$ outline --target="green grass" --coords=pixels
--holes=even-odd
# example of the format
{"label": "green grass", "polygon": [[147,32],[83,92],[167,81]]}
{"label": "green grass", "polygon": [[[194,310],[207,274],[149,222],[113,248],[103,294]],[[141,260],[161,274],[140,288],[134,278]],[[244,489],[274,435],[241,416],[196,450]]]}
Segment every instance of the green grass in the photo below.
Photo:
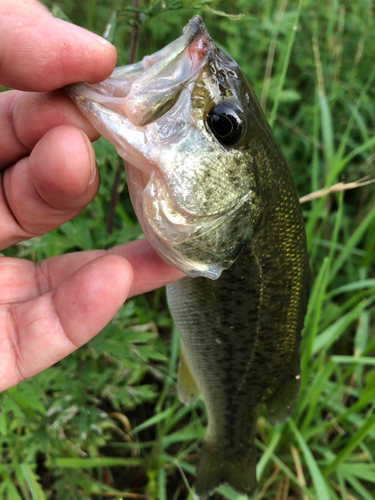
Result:
{"label": "green grass", "polygon": [[[181,406],[176,395],[176,367],[178,362],[179,340],[166,308],[164,290],[128,301],[114,320],[93,341],[48,370],[3,393],[0,400],[0,500],[140,498],[154,500],[192,499],[191,486],[207,419],[202,399],[194,409]],[[302,382],[298,404],[290,422],[274,427],[268,425],[265,413],[259,417],[256,445],[259,457],[257,472],[259,487],[254,499],[375,500],[375,321],[375,207],[374,186],[368,186],[318,199],[303,205],[312,271],[312,288],[301,350]],[[353,181],[368,175],[374,177],[375,140],[374,43],[375,22],[372,2],[365,0],[354,2],[238,0],[229,6],[227,2],[167,1],[160,1],[141,2],[139,58],[160,48],[179,36],[185,23],[195,13],[203,14],[210,33],[223,49],[237,61],[253,85],[287,157],[301,196],[343,180]],[[110,246],[140,237],[140,229],[132,211],[123,174],[120,182],[113,234],[107,235],[106,224],[113,180],[119,160],[112,147],[102,139],[94,145],[103,181],[97,198],[80,216],[49,234],[6,250],[3,254],[37,260],[64,252]],[[45,1],[55,14],[102,34],[110,21],[109,36],[118,48],[119,65],[127,63],[131,26],[131,3],[107,0],[61,1],[57,4]],[[244,500],[224,485],[214,499]],[[212,10],[245,15],[239,19],[216,15]]]}

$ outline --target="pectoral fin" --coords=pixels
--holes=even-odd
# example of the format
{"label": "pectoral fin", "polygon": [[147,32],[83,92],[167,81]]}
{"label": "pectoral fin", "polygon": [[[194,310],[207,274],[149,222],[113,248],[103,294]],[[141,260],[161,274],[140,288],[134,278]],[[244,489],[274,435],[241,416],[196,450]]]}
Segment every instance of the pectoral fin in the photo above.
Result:
{"label": "pectoral fin", "polygon": [[178,370],[178,393],[180,401],[189,406],[194,405],[199,397],[200,392],[191,370],[188,364],[184,351],[183,345],[181,342],[180,359]]}

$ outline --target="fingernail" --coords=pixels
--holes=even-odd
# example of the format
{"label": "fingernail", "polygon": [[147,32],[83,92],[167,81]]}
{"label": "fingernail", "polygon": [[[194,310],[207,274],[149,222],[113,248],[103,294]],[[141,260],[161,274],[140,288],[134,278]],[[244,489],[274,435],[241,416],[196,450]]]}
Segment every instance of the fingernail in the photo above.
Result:
{"label": "fingernail", "polygon": [[87,148],[89,156],[90,166],[91,170],[91,174],[89,180],[88,185],[91,185],[94,181],[96,177],[98,168],[97,163],[95,157],[95,155],[91,142],[85,133],[81,130],[80,131],[87,145]]}
{"label": "fingernail", "polygon": [[100,36],[81,27],[65,21],[61,20],[60,21],[64,23],[66,27],[67,27],[71,30],[82,35],[90,38],[97,41],[98,42],[103,45],[109,45],[110,43],[105,39]]}
{"label": "fingernail", "polygon": [[88,185],[91,185],[94,181],[96,178],[97,173],[98,169],[98,166],[96,161],[90,165],[92,165],[91,177],[90,177]]}

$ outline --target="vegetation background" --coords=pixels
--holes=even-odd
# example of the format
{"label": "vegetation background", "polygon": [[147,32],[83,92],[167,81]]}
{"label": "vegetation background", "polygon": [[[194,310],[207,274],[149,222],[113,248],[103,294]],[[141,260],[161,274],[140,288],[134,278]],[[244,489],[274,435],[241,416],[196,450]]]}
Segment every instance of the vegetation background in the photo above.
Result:
{"label": "vegetation background", "polygon": [[[116,317],[93,341],[45,372],[3,393],[0,400],[0,498],[6,500],[57,500],[116,499],[180,500],[193,498],[191,487],[199,454],[206,418],[202,400],[194,409],[181,406],[176,395],[176,367],[178,360],[178,335],[171,322],[163,289],[128,301]],[[142,0],[132,5],[131,0],[62,0],[56,3],[43,1],[54,14],[106,36],[117,46],[119,66],[127,63],[133,26],[139,30],[138,59],[163,47],[180,35],[183,27],[194,14],[202,14],[212,37],[241,67],[252,84],[288,160],[301,196],[343,181],[352,182],[369,175],[374,178],[375,141],[374,40],[375,29],[374,6],[371,0],[236,0],[232,2],[201,0]],[[375,500],[375,256],[375,212],[374,185],[367,185],[358,189],[332,194],[303,204],[313,281],[302,347],[302,386],[296,410],[289,422],[271,428],[263,414],[259,417],[257,437],[259,487],[254,499]],[[107,247],[142,236],[130,203],[120,161],[112,147],[102,139],[94,145],[103,180],[98,196],[80,216],[49,234],[7,249],[3,254],[37,260],[64,252]],[[214,499],[244,500],[227,487],[221,487]],[[119,200],[112,211],[111,204],[113,185]]]}

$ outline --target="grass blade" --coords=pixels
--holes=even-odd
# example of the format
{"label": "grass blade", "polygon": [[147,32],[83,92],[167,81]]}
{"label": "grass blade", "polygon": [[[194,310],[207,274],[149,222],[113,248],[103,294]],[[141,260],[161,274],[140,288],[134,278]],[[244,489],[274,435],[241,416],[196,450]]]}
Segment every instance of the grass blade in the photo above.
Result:
{"label": "grass blade", "polygon": [[330,495],[328,490],[327,485],[318,465],[317,464],[314,457],[306,443],[302,435],[298,430],[292,418],[288,422],[288,423],[299,444],[304,456],[311,475],[314,486],[319,500],[330,500]]}
{"label": "grass blade", "polygon": [[[318,499],[314,493],[309,489],[306,486],[302,485],[297,477],[274,453],[271,453],[271,457],[274,463],[283,471],[286,476],[290,478],[293,483],[311,500],[321,500],[320,498]],[[256,446],[260,448],[265,452],[267,448],[263,443],[256,439],[255,442]]]}
{"label": "grass blade", "polygon": [[375,426],[375,415],[372,415],[374,408],[372,408],[369,413],[370,415],[362,426],[350,440],[344,448],[337,456],[323,471],[324,476],[329,476],[339,465],[358,445],[365,437]]}
{"label": "grass blade", "polygon": [[23,476],[28,487],[29,488],[32,500],[45,500],[46,498],[38,481],[34,473],[31,468],[28,464],[22,464],[20,467]]}
{"label": "grass blade", "polygon": [[289,37],[284,54],[283,58],[283,62],[281,74],[278,79],[279,83],[277,88],[274,102],[270,116],[268,121],[271,127],[273,126],[276,116],[280,100],[280,98],[283,88],[287,71],[289,64],[291,52],[293,46],[298,23],[300,16],[303,0],[299,0],[296,16]]}
{"label": "grass blade", "polygon": [[119,458],[115,457],[113,458],[109,457],[87,458],[67,458],[61,457],[55,459],[49,463],[50,467],[56,467],[77,469],[81,468],[86,469],[107,467],[120,466],[133,466],[135,467],[140,466],[144,463],[142,458]]}

